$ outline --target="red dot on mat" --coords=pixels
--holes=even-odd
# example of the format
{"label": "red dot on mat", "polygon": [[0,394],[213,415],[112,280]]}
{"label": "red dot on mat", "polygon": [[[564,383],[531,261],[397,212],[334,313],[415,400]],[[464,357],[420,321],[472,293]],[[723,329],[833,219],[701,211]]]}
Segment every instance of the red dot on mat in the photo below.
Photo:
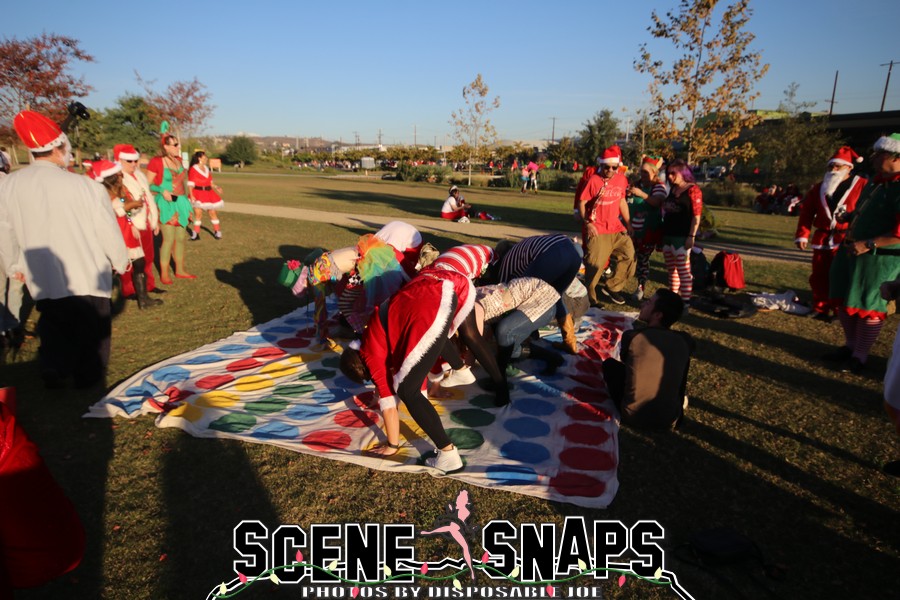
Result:
{"label": "red dot on mat", "polygon": [[577,444],[598,446],[604,443],[609,439],[610,434],[604,427],[579,423],[573,423],[562,428],[560,432],[567,441]]}
{"label": "red dot on mat", "polygon": [[560,453],[560,460],[562,464],[575,469],[591,471],[608,471],[614,469],[616,464],[615,457],[609,453],[595,448],[579,447],[574,448],[567,448]]}
{"label": "red dot on mat", "polygon": [[226,371],[233,372],[256,368],[264,364],[254,358],[246,358],[229,363],[226,367]]}
{"label": "red dot on mat", "polygon": [[378,423],[378,415],[374,411],[346,410],[336,414],[333,421],[338,425],[350,428],[356,428],[369,427]]}
{"label": "red dot on mat", "polygon": [[332,450],[344,450],[350,445],[351,439],[349,435],[340,431],[323,430],[325,431],[316,431],[304,437],[302,441],[308,448],[321,452],[326,452]]}
{"label": "red dot on mat", "polygon": [[550,487],[554,489],[561,494],[567,496],[598,497],[602,495],[605,491],[605,483],[593,477],[581,473],[567,472],[561,472],[550,480]]}
{"label": "red dot on mat", "polygon": [[209,375],[211,376],[204,377],[197,381],[195,385],[201,389],[209,390],[214,389],[231,382],[236,378],[230,375]]}

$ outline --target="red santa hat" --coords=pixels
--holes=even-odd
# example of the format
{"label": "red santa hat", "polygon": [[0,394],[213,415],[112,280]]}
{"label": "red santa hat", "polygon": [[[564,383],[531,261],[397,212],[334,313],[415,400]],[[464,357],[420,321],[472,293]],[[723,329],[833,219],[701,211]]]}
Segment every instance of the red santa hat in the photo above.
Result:
{"label": "red santa hat", "polygon": [[863,159],[850,146],[843,146],[836,151],[832,158],[828,161],[828,165],[838,164],[852,167],[856,163],[861,163]]}
{"label": "red santa hat", "polygon": [[615,145],[605,149],[597,159],[598,165],[618,165],[622,159],[622,152],[619,146]]}
{"label": "red santa hat", "polygon": [[123,169],[119,163],[114,163],[104,159],[92,162],[88,175],[96,181],[101,182],[108,177],[120,172]]}
{"label": "red santa hat", "polygon": [[14,127],[19,137],[32,153],[49,151],[57,147],[66,145],[68,141],[67,136],[55,122],[45,116],[35,112],[26,110],[16,115],[14,119]]}
{"label": "red santa hat", "polygon": [[140,158],[140,154],[131,144],[118,144],[114,146],[114,158],[116,162],[120,162],[123,160],[137,160]]}

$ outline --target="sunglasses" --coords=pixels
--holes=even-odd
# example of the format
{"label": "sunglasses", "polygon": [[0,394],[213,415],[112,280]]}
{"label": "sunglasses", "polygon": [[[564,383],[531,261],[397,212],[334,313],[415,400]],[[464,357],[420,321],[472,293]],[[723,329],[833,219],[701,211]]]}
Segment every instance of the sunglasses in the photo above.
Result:
{"label": "sunglasses", "polygon": [[178,147],[180,146],[180,143],[178,142],[173,142],[175,143],[170,143],[166,144],[167,146]]}
{"label": "sunglasses", "polygon": [[135,160],[125,160],[122,162],[129,163],[136,163],[139,161]]}
{"label": "sunglasses", "polygon": [[603,170],[613,170],[618,169],[618,165],[611,165],[605,164],[600,167]]}

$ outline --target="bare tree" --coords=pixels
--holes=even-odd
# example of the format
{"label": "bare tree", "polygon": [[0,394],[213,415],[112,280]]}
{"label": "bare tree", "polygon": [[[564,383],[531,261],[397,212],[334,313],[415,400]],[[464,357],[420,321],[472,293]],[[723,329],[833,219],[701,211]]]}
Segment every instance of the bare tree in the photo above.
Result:
{"label": "bare tree", "polygon": [[487,148],[496,141],[497,134],[488,117],[491,111],[499,107],[500,103],[499,97],[488,100],[489,87],[484,82],[480,72],[473,82],[463,88],[462,94],[465,102],[465,107],[453,112],[449,122],[454,128],[453,136],[460,144],[468,147],[470,151],[468,158],[468,185],[471,185],[471,176],[472,162],[482,158]]}
{"label": "bare tree", "polygon": [[190,138],[203,129],[207,120],[212,116],[215,106],[210,104],[211,94],[206,91],[206,86],[195,77],[192,81],[176,81],[169,85],[163,93],[156,92],[153,88],[156,80],[150,81],[144,80],[136,70],[136,78],[145,91],[145,100],[154,113],[158,121],[166,120],[170,121],[177,136]]}
{"label": "bare tree", "polygon": [[650,74],[651,112],[658,136],[685,142],[688,162],[715,156],[726,156],[733,165],[737,160],[751,158],[754,152],[750,141],[736,146],[731,145],[744,128],[750,128],[761,120],[749,112],[748,107],[760,94],[752,92],[755,83],[766,74],[769,64],[761,64],[761,55],[748,49],[755,36],[744,29],[752,14],[748,0],[738,0],[726,7],[717,26],[712,22],[719,0],[680,0],[677,11],[669,11],[662,19],[654,10],[652,14],[653,25],[647,28],[654,38],[669,40],[681,54],[668,68],[659,60],[653,59],[645,43],[641,47],[641,57],[633,63],[637,71]]}

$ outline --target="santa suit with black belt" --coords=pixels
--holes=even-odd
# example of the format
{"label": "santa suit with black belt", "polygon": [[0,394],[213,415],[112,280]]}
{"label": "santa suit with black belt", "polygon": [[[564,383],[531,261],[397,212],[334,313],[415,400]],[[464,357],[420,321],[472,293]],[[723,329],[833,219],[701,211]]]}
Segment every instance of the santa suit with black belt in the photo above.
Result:
{"label": "santa suit with black belt", "polygon": [[829,273],[833,259],[839,247],[844,240],[850,225],[849,220],[843,223],[838,222],[836,216],[842,213],[852,213],[856,208],[856,204],[862,190],[867,183],[867,179],[857,176],[851,176],[837,187],[832,198],[833,209],[823,191],[821,182],[812,187],[803,200],[794,243],[807,242],[813,250],[812,271],[809,281],[813,298],[813,307],[816,312],[828,314],[832,307],[829,301]]}

